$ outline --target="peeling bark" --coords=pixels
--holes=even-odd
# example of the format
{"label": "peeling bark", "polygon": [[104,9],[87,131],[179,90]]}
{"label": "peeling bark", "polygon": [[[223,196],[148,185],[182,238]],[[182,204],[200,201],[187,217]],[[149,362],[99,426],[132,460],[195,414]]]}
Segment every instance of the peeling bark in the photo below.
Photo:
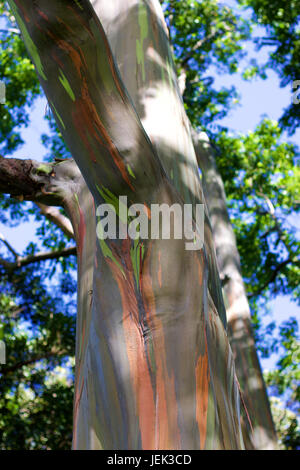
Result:
{"label": "peeling bark", "polygon": [[[208,206],[213,233],[220,275],[225,280],[223,289],[227,314],[228,328],[230,343],[234,354],[238,377],[247,409],[249,414],[253,429],[253,435],[244,428],[244,437],[246,448],[251,449],[273,449],[277,447],[277,440],[266,389],[255,345],[254,335],[252,330],[250,309],[242,276],[240,260],[235,236],[228,213],[224,185],[216,164],[214,152],[204,131],[198,134],[194,131],[193,136],[199,166],[202,172],[203,189]],[[244,423],[246,427],[247,416]]]}

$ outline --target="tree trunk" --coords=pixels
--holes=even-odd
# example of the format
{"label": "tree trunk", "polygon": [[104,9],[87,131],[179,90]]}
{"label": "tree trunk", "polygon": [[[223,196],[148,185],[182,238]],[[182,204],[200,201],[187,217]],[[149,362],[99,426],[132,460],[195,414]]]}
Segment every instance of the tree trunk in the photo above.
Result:
{"label": "tree trunk", "polygon": [[[93,201],[85,187],[78,183],[66,198],[65,203],[71,218],[78,247],[79,265],[79,308],[77,325],[76,370],[76,392],[74,412],[74,449],[243,449],[239,410],[239,394],[232,355],[225,329],[226,319],[209,222],[205,218],[205,242],[202,250],[185,250],[185,240],[176,239],[132,240],[128,237],[102,240],[96,237]],[[128,216],[118,209],[118,196],[126,196],[130,204],[139,203],[148,208],[153,204],[195,204],[203,202],[196,158],[188,125],[174,71],[163,16],[157,0],[140,1],[136,0],[94,1],[95,12],[88,0],[17,1],[9,0],[11,6],[37,70],[42,85],[65,140],[95,201],[95,207],[107,202],[115,206],[121,229],[127,224]],[[108,40],[99,18],[107,30]],[[120,73],[114,60],[120,64]]]}
{"label": "tree trunk", "polygon": [[266,389],[255,345],[254,335],[252,331],[250,309],[241,272],[240,260],[235,237],[227,209],[224,185],[216,164],[214,152],[205,133],[193,134],[197,158],[202,174],[203,189],[208,207],[215,245],[219,271],[224,284],[223,290],[227,315],[229,339],[234,355],[237,374],[253,429],[253,434],[243,432],[246,449],[273,449],[277,447],[277,440]]}

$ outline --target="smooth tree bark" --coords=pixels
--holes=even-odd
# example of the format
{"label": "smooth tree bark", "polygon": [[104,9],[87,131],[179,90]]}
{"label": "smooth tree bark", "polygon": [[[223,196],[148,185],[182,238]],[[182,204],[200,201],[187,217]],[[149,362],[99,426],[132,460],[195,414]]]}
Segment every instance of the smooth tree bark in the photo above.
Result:
{"label": "smooth tree bark", "polygon": [[104,203],[115,205],[121,229],[127,226],[128,214],[118,206],[118,196],[127,196],[129,204],[138,203],[145,205],[145,217],[151,222],[150,204],[195,204],[204,202],[190,130],[175,76],[166,30],[159,2],[155,0],[139,1],[92,2],[95,8],[87,0],[17,1],[9,0],[10,4],[59,127],[80,171],[70,162],[63,162],[50,173],[48,185],[63,173],[68,184],[55,186],[71,219],[78,250],[78,304],[74,422],[74,449],[244,449],[240,420],[240,403],[233,358],[226,333],[226,318],[208,216],[205,220],[205,242],[202,250],[185,250],[185,240],[169,239],[132,240],[128,237],[102,240],[96,237],[95,208]]}
{"label": "smooth tree bark", "polygon": [[249,433],[247,428],[243,434],[246,448],[264,449],[269,450],[277,448],[277,439],[266,389],[255,345],[254,333],[252,329],[250,309],[242,276],[241,265],[235,236],[227,208],[224,185],[216,164],[215,153],[206,134],[202,132],[193,131],[193,139],[197,157],[202,174],[203,190],[208,207],[215,245],[219,271],[223,284],[223,291],[227,315],[229,339],[234,355],[237,374],[254,433]]}
{"label": "smooth tree bark", "polygon": [[[237,363],[238,375],[255,433],[249,432],[247,415],[244,421],[244,437],[247,448],[275,448],[276,437],[265,386],[256,352],[249,307],[242,278],[239,257],[234,234],[228,215],[226,204],[226,198],[222,181],[212,158],[214,153],[204,151],[204,142],[193,139],[198,163],[204,175],[204,188],[207,192],[206,201],[213,214],[211,219],[218,261],[221,268],[221,277],[228,279],[224,290],[227,306],[229,336]],[[170,106],[174,101],[174,92],[178,96],[178,88],[173,75],[174,86],[169,86],[165,79],[165,74],[161,75],[161,62],[158,58],[166,54],[171,62],[170,52],[164,54],[164,49],[169,46],[167,41],[161,41],[153,48],[151,34],[143,40],[149,42],[149,46],[145,45],[150,60],[146,60],[144,67],[137,70],[135,54],[128,55],[128,51],[133,50],[136,42],[138,58],[140,26],[144,15],[153,17],[145,7],[139,6],[137,1],[116,1],[113,6],[105,7],[105,0],[91,0],[96,12],[101,19],[120,71],[123,80],[130,93],[145,129],[156,147],[161,158],[169,168],[169,174],[173,175],[178,162],[174,162],[173,149],[181,145],[178,135],[174,136],[172,122],[180,113],[173,112],[170,117]],[[157,8],[155,12],[163,30],[167,32],[163,17]],[[161,116],[161,120],[153,119],[153,109],[157,109]],[[155,9],[155,2],[151,2],[148,7]],[[240,338],[242,321],[243,323],[243,332],[242,341]],[[173,127],[180,128],[179,122],[175,122]],[[166,121],[170,127],[160,125]],[[136,17],[140,21],[133,21]],[[180,96],[182,91],[179,86]]]}

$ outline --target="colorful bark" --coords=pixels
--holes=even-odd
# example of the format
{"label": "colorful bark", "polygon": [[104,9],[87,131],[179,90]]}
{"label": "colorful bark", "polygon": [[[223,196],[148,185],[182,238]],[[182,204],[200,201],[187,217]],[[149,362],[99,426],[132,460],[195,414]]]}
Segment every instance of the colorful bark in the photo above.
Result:
{"label": "colorful bark", "polygon": [[[180,194],[185,203],[197,204],[205,203],[202,193],[199,177],[197,161],[190,133],[189,122],[185,112],[175,73],[170,45],[167,36],[168,32],[161,7],[158,0],[116,0],[108,6],[106,0],[92,0],[91,2],[104,28],[121,76],[148,136],[149,136],[169,179]],[[206,247],[209,266],[209,287],[211,296],[225,325],[226,315],[223,304],[223,300],[214,251],[210,224],[207,215],[205,229]],[[143,38],[143,51],[144,61],[141,65],[139,54],[133,54],[139,41]]]}
{"label": "colorful bark", "polygon": [[221,275],[224,280],[224,292],[230,342],[234,354],[237,373],[246,406],[254,433],[249,433],[248,417],[244,415],[244,441],[247,449],[274,449],[277,445],[277,440],[266,389],[255,345],[254,335],[252,330],[250,309],[242,276],[240,260],[235,237],[227,209],[225,190],[221,176],[217,168],[214,153],[207,136],[203,133],[198,134],[194,133],[194,141],[199,164],[203,177],[203,189],[208,206],[212,225],[218,263]]}
{"label": "colorful bark", "polygon": [[[204,248],[200,251],[185,251],[185,240],[155,240],[133,241],[129,239],[97,240],[94,248],[91,208],[87,200],[77,193],[76,205],[72,199],[70,210],[79,247],[79,303],[81,309],[78,322],[74,445],[75,449],[236,449],[243,448],[239,418],[239,398],[232,355],[224,327],[226,322],[209,223],[206,219]],[[65,139],[93,196],[96,206],[121,195],[127,196],[130,203],[163,204],[203,202],[195,155],[173,68],[162,15],[157,1],[125,2],[101,3],[98,16],[104,20],[112,13],[111,21],[116,22],[116,28],[110,36],[110,43],[126,44],[128,54],[131,35],[138,49],[134,70],[121,66],[122,81],[103,28],[89,2],[65,0],[9,1],[36,66],[39,77]],[[90,285],[92,269],[91,255],[94,251],[92,303],[86,295],[85,280]],[[119,48],[119,63],[132,57]],[[165,117],[160,129],[155,124],[161,115]],[[152,83],[153,100],[146,100]],[[139,82],[137,95],[135,81]]]}

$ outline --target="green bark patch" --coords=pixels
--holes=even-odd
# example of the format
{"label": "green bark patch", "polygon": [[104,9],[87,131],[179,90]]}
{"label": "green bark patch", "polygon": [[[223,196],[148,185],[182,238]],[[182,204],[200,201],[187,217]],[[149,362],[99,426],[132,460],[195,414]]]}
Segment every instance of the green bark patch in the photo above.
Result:
{"label": "green bark patch", "polygon": [[62,118],[58,112],[56,108],[52,102],[49,103],[51,103],[51,107],[52,107],[55,113],[61,124],[64,129],[66,129],[65,125],[62,119]]}
{"label": "green bark patch", "polygon": [[51,174],[51,173],[53,170],[54,169],[50,166],[46,164],[41,164],[37,169],[38,172],[40,173]]}
{"label": "green bark patch", "polygon": [[140,35],[140,39],[136,41],[136,52],[137,60],[138,64],[142,66],[142,78],[144,82],[145,80],[145,68],[144,45],[144,40],[147,38],[148,34],[148,24],[147,9],[143,1],[139,5],[139,17]]}
{"label": "green bark patch", "polygon": [[17,7],[13,1],[11,1],[10,4],[14,15],[17,21],[23,36],[25,42],[30,54],[31,55],[34,62],[37,70],[40,76],[47,82],[47,78],[44,72],[43,67],[37,48],[31,38],[23,21],[18,13]]}
{"label": "green bark patch", "polygon": [[72,101],[75,101],[75,96],[73,91],[70,85],[70,84],[67,79],[63,73],[61,69],[60,70],[60,75],[59,79],[61,83],[70,97]]}

